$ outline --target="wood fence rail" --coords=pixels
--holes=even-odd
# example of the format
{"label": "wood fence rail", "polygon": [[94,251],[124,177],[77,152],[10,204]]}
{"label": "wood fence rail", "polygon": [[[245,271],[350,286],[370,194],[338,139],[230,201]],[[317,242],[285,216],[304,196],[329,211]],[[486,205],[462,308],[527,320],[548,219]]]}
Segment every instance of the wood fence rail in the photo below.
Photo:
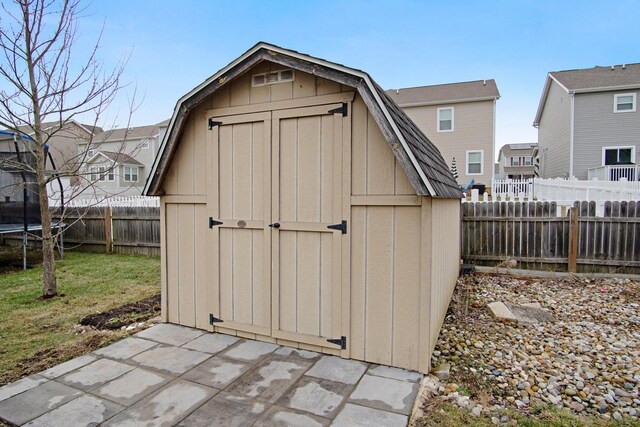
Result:
{"label": "wood fence rail", "polygon": [[508,259],[517,260],[520,268],[567,270],[573,272],[614,272],[640,274],[640,202],[605,202],[604,216],[596,216],[596,202],[575,202],[566,216],[557,216],[559,208],[555,202],[496,202],[462,203],[462,259],[480,265],[495,265]]}

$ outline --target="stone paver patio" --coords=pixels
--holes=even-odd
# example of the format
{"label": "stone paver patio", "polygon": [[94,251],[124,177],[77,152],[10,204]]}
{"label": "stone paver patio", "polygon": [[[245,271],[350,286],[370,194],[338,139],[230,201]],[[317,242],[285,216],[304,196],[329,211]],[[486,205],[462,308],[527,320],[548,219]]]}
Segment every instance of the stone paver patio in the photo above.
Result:
{"label": "stone paver patio", "polygon": [[406,426],[423,375],[414,372],[335,357],[168,324],[161,324],[106,347],[0,388],[0,419],[19,425],[38,426],[81,426],[85,425],[130,426],[138,425],[155,426],[210,426]]}

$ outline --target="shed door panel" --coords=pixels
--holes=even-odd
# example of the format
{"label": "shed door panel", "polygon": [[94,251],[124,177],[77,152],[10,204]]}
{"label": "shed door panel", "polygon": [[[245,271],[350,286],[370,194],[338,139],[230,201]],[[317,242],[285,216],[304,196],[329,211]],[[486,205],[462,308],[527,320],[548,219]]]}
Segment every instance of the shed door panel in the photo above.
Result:
{"label": "shed door panel", "polygon": [[272,234],[272,243],[273,336],[328,347],[334,347],[325,340],[341,336],[341,232],[326,228],[342,221],[342,116],[327,113],[331,107],[322,106],[274,112],[272,138],[273,151],[272,158],[272,221],[280,225]]}
{"label": "shed door panel", "polygon": [[214,227],[214,239],[218,250],[212,261],[216,264],[217,276],[213,278],[217,285],[217,295],[218,317],[224,321],[220,326],[256,333],[270,335],[271,322],[270,295],[270,236],[266,221],[270,214],[270,195],[268,186],[270,181],[270,113],[263,113],[223,118],[221,125],[215,127],[213,141],[214,162],[218,183],[213,182],[210,199],[213,203],[209,210],[221,224]]}

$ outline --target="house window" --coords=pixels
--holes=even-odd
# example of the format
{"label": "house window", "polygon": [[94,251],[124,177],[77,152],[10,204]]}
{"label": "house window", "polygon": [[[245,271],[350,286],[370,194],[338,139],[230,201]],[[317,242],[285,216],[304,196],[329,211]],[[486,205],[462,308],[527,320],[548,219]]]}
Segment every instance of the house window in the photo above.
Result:
{"label": "house window", "polygon": [[635,147],[630,146],[628,147],[603,147],[603,165],[627,165],[635,163]]}
{"label": "house window", "polygon": [[88,159],[92,157],[95,153],[95,149],[93,148],[91,148],[87,150],[87,157]]}
{"label": "house window", "polygon": [[107,171],[104,166],[100,166],[99,168],[98,166],[99,177],[99,181],[108,181],[110,182],[115,181],[115,174],[112,168],[109,168]]}
{"label": "house window", "polygon": [[448,107],[446,108],[438,108],[437,110],[438,128],[438,132],[449,132],[454,130],[454,107]]}
{"label": "house window", "polygon": [[614,94],[614,113],[627,112],[636,112],[636,93],[623,93],[621,94]]}
{"label": "house window", "polygon": [[529,166],[533,165],[533,162],[532,157],[528,156],[525,156],[524,159],[524,164],[525,166]]}
{"label": "house window", "polygon": [[145,139],[141,141],[140,148],[143,149],[148,149],[150,145],[150,141],[149,139]]}
{"label": "house window", "polygon": [[98,173],[97,175],[98,170],[97,167],[94,166],[90,168],[90,179],[92,182],[97,181],[98,177]]}
{"label": "house window", "polygon": [[467,151],[466,154],[467,165],[466,170],[467,175],[483,175],[483,154],[484,154],[483,150],[478,150],[476,151]]}
{"label": "house window", "polygon": [[138,167],[136,166],[124,166],[124,181],[129,182],[137,182],[138,180]]}
{"label": "house window", "polygon": [[515,157],[511,157],[511,166],[520,166],[520,159],[521,158],[513,156]]}

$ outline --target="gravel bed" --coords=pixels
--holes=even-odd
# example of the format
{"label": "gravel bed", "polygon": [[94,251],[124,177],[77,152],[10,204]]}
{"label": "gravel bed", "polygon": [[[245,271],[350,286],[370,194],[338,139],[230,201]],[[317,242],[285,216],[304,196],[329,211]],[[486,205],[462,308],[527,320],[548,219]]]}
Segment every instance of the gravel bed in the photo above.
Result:
{"label": "gravel bed", "polygon": [[[485,412],[493,415],[494,421],[503,420],[499,412],[509,406],[528,412],[537,404],[545,403],[568,408],[579,414],[618,419],[640,416],[640,283],[626,279],[591,279],[579,278],[557,279],[516,278],[510,276],[481,274],[460,278],[431,362],[434,367],[450,365],[451,377],[439,386],[439,394],[478,415]],[[517,304],[538,303],[556,318],[557,322],[524,325],[497,322],[489,315],[486,305],[495,301]]]}

